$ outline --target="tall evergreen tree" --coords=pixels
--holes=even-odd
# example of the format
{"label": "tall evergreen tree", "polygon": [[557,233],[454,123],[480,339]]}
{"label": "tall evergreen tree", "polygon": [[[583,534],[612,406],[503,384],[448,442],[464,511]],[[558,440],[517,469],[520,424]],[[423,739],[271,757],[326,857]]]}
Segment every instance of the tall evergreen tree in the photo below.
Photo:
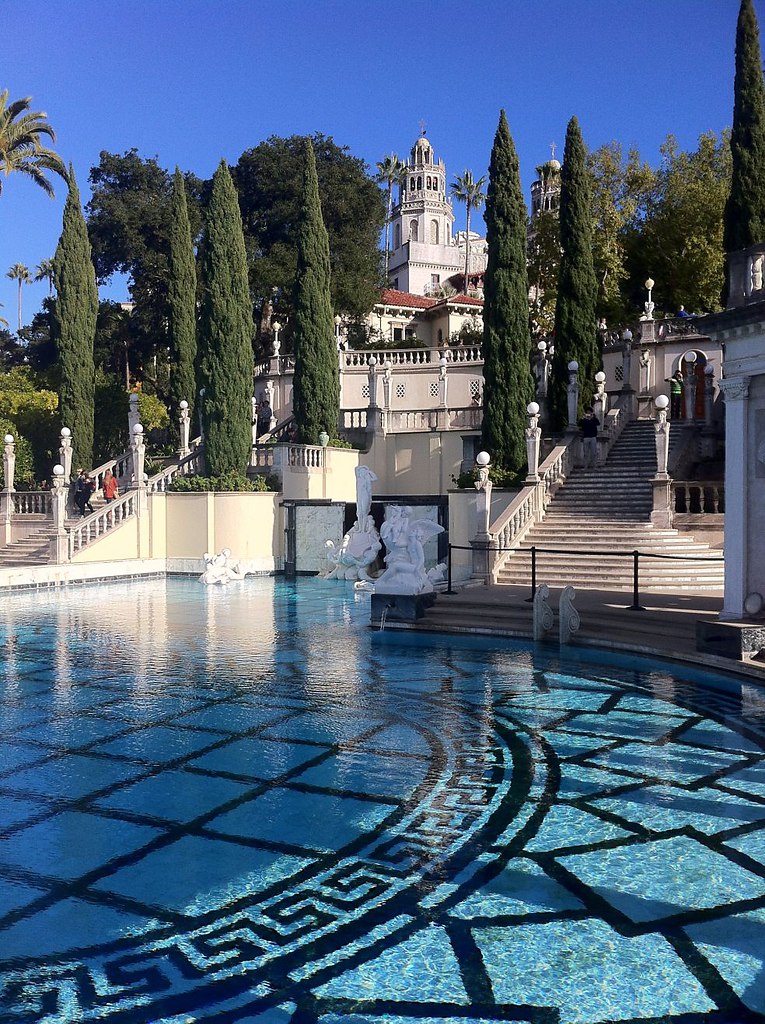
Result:
{"label": "tall evergreen tree", "polygon": [[328,238],[322,217],[314,152],[310,140],[306,140],[303,200],[298,229],[298,256],[294,298],[295,322],[294,338],[295,362],[293,389],[293,406],[299,441],[315,445],[322,430],[331,435],[336,433],[339,417],[339,374],[330,291],[330,263]]}
{"label": "tall evergreen tree", "polygon": [[732,176],[731,189],[725,211],[723,244],[726,253],[765,241],[765,87],[763,77],[758,25],[752,0],[742,0],[737,25],[735,67],[733,125],[731,134]]}
{"label": "tall evergreen tree", "polygon": [[90,467],[93,458],[95,374],[93,354],[98,308],[98,295],[90,245],[73,169],[70,165],[68,194],[63,215],[63,229],[53,260],[57,299],[52,309],[51,334],[57,349],[61,376],[59,408],[62,425],[69,427],[72,433],[75,466]]}
{"label": "tall evergreen tree", "polygon": [[488,257],[484,288],[483,339],[484,373],[484,407],[482,442],[496,464],[512,471],[520,470],[526,463],[525,429],[527,404],[533,399],[533,386],[530,368],[531,343],[530,339],[526,258],[526,236],[527,212],[521,188],[518,159],[504,110],[502,110],[491,156],[485,215],[487,230]]}
{"label": "tall evergreen tree", "polygon": [[213,476],[233,472],[245,473],[251,447],[251,398],[253,382],[252,317],[245,246],[237,196],[227,164],[222,160],[213,177],[205,227],[203,250],[203,270],[204,288],[199,335],[201,372],[205,392],[202,408],[205,436],[205,452],[208,472]]}
{"label": "tall evergreen tree", "polygon": [[169,333],[171,364],[169,388],[170,394],[171,420],[177,433],[177,421],[181,400],[189,402],[189,412],[193,415],[195,392],[195,366],[197,346],[196,335],[196,272],[194,252],[183,175],[176,167],[171,204],[170,245],[169,257],[170,271],[168,291]]}
{"label": "tall evergreen tree", "polygon": [[587,155],[577,118],[573,116],[568,124],[561,177],[560,216],[560,239],[562,252],[559,273],[555,328],[555,348],[549,392],[552,420],[556,427],[563,427],[567,420],[567,401],[568,363],[575,359],[579,365],[580,393],[585,404],[590,400],[594,389],[594,375],[600,367],[600,354],[597,333],[596,306],[598,294],[598,285],[593,263],[592,201],[591,179],[587,166]]}

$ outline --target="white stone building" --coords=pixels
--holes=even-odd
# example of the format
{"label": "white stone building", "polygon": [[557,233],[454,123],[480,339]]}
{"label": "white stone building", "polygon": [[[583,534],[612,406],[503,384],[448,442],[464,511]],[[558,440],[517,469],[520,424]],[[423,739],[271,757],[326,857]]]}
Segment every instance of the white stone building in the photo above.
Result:
{"label": "white stone building", "polygon": [[[432,145],[425,135],[421,135],[414,144],[399,185],[398,202],[393,206],[391,226],[391,251],[389,261],[389,283],[393,290],[421,295],[434,295],[453,278],[459,276],[461,282],[465,271],[466,233],[453,234],[454,212],[448,193],[449,187],[444,161],[436,158]],[[486,240],[471,230],[469,276],[473,284],[479,281],[486,267]]]}

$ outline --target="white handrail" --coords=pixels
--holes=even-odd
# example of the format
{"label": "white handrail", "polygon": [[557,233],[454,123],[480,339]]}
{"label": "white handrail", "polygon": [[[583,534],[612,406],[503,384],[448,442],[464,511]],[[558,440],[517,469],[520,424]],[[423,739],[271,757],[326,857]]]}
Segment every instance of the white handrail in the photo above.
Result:
{"label": "white handrail", "polygon": [[67,529],[67,547],[69,560],[78,552],[116,526],[135,515],[137,510],[137,493],[134,489],[124,495],[98,509],[85,518],[78,524]]}

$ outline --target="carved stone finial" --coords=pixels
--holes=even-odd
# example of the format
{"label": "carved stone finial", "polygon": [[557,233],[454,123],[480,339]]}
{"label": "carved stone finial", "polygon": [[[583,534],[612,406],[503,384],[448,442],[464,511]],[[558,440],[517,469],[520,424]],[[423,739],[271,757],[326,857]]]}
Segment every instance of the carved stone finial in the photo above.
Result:
{"label": "carved stone finial", "polygon": [[554,614],[549,602],[549,586],[542,583],[536,590],[533,600],[533,637],[536,642],[543,639],[546,633],[552,629],[554,622]]}
{"label": "carved stone finial", "polygon": [[561,645],[568,645],[573,634],[579,630],[580,624],[580,616],[574,605],[576,593],[575,588],[569,585],[565,587],[561,593],[559,605],[559,636]]}

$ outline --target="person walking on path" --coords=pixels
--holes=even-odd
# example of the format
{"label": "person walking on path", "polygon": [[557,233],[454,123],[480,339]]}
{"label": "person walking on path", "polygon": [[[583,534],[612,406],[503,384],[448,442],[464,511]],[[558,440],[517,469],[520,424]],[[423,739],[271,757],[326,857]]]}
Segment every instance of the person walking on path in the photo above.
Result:
{"label": "person walking on path", "polygon": [[670,384],[670,419],[675,420],[680,419],[681,415],[683,390],[684,386],[683,376],[682,371],[678,370],[670,377],[664,380]]}
{"label": "person walking on path", "polygon": [[578,424],[582,432],[584,453],[584,464],[585,468],[592,468],[598,466],[598,430],[600,426],[600,422],[594,414],[592,406],[585,408],[585,415],[580,419]]}

